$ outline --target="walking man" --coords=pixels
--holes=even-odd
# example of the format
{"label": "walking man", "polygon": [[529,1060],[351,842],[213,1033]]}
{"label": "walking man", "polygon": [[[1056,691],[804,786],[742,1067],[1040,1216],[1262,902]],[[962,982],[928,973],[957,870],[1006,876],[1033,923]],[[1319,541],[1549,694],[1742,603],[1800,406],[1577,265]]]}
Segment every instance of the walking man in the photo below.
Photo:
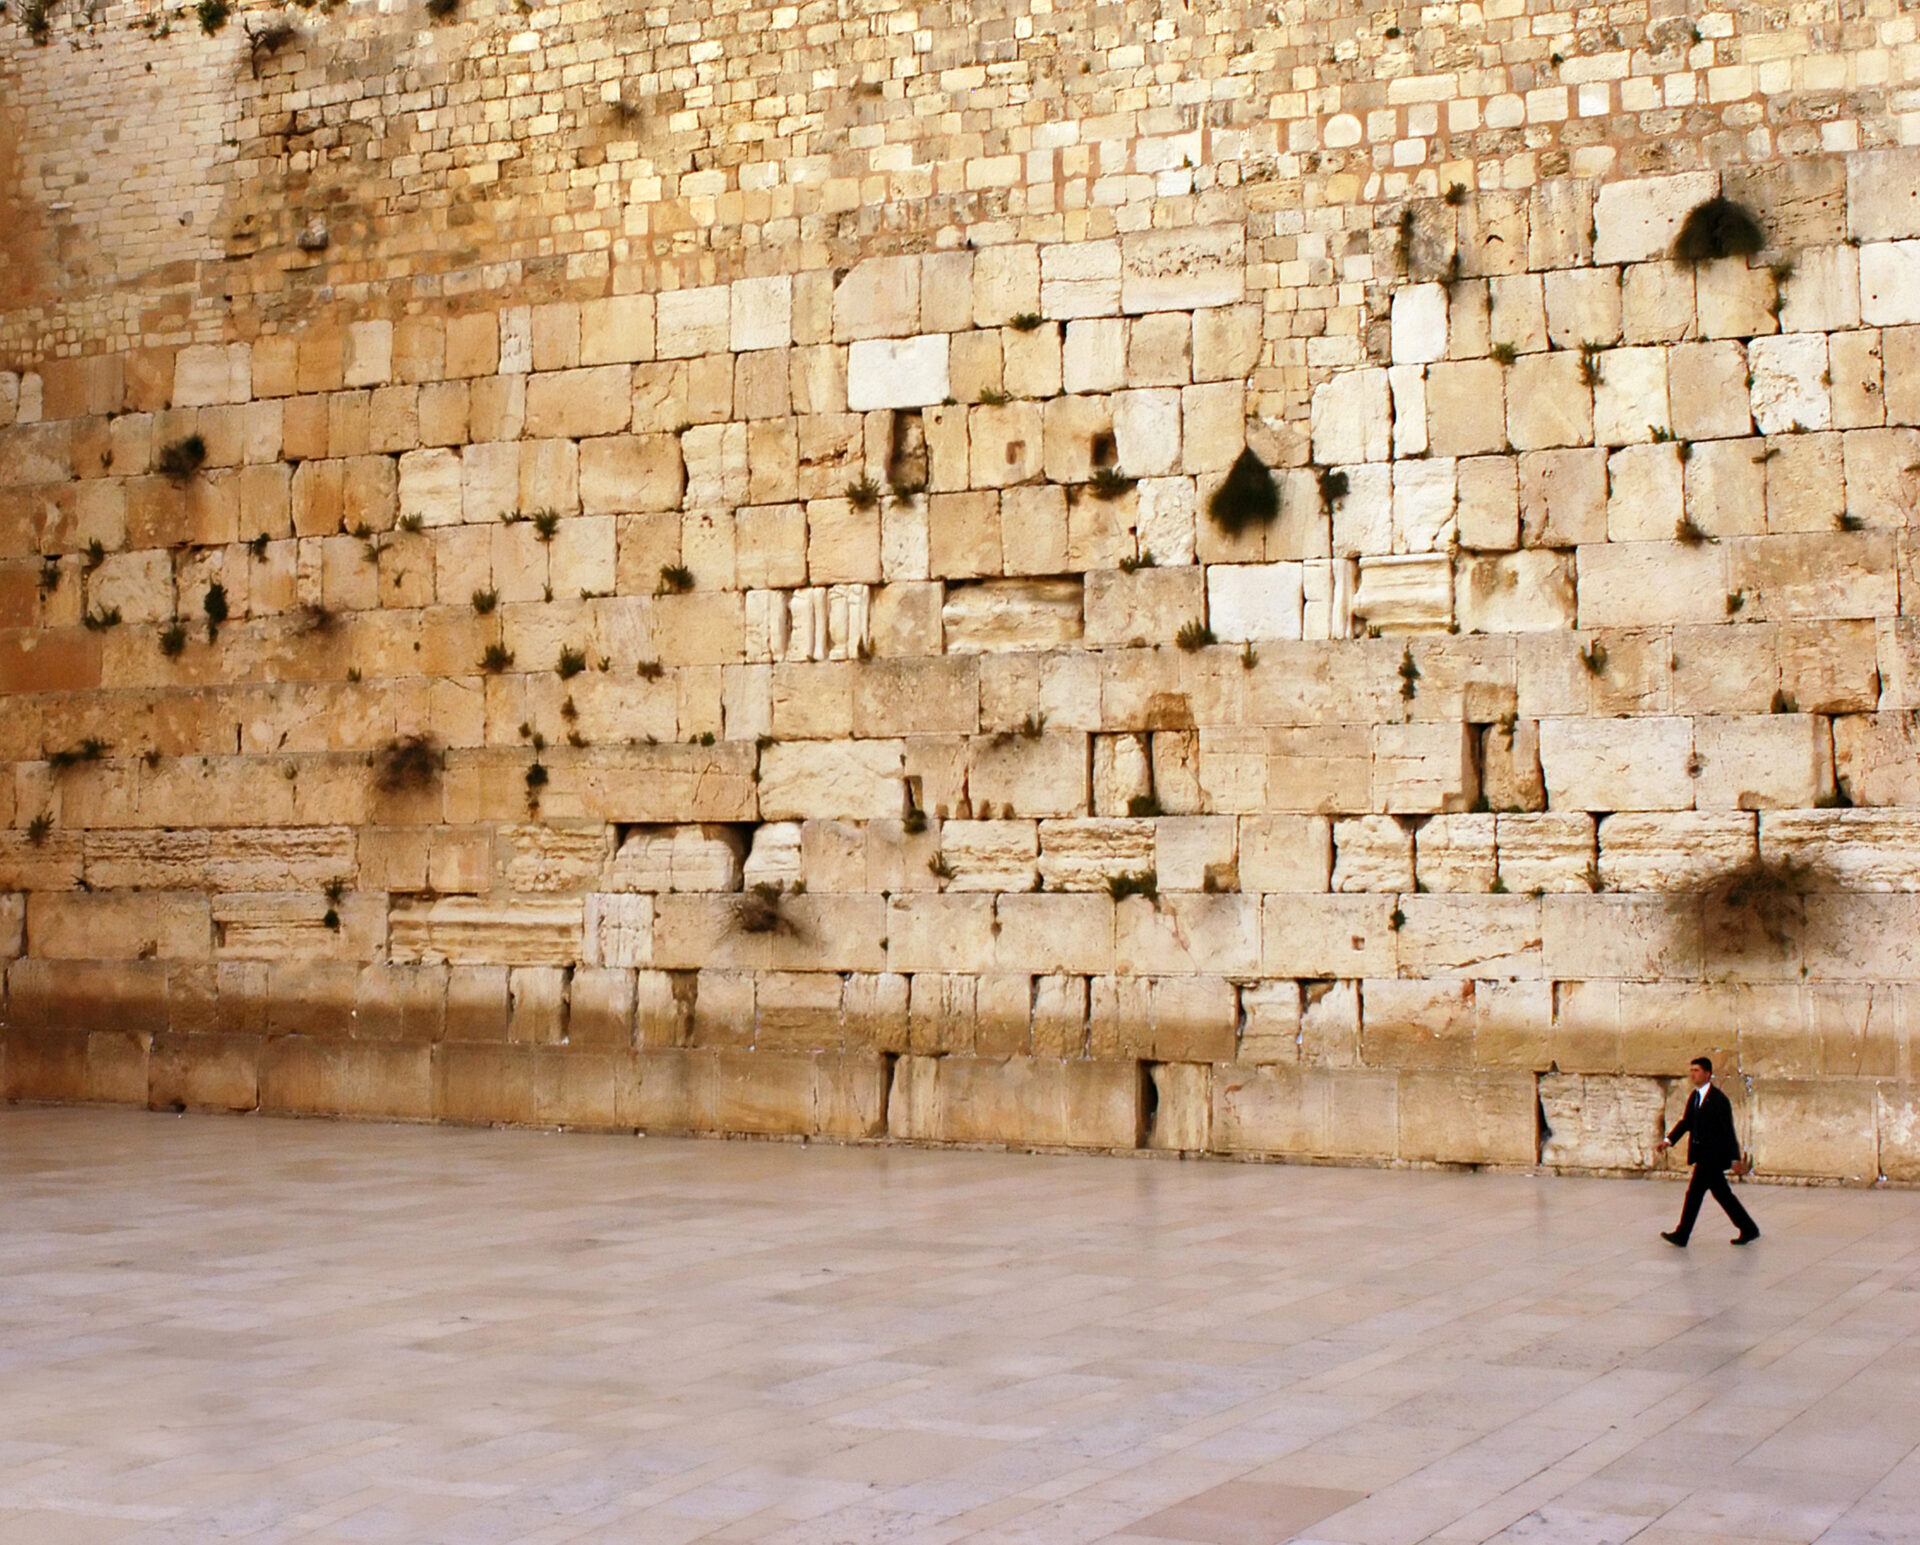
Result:
{"label": "walking man", "polygon": [[1693,1168],[1678,1228],[1661,1236],[1674,1246],[1686,1248],[1704,1196],[1711,1193],[1740,1232],[1730,1243],[1743,1246],[1758,1238],[1761,1233],[1728,1184],[1727,1171],[1743,1175],[1749,1168],[1741,1156],[1730,1100],[1712,1084],[1712,1061],[1705,1056],[1693,1059],[1688,1072],[1693,1088],[1684,1116],[1657,1145],[1656,1152],[1665,1152],[1685,1133],[1689,1138],[1688,1158]]}

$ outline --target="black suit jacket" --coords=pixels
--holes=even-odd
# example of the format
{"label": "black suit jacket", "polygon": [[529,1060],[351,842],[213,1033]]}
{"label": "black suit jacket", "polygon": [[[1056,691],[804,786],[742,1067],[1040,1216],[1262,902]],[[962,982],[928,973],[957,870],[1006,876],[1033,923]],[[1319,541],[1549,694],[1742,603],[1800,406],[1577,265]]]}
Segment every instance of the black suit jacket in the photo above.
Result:
{"label": "black suit jacket", "polygon": [[1696,1100],[1697,1091],[1690,1091],[1687,1111],[1668,1135],[1669,1143],[1677,1143],[1683,1133],[1689,1136],[1688,1160],[1692,1164],[1723,1172],[1740,1158],[1740,1148],[1734,1125],[1731,1101],[1716,1086],[1708,1085],[1703,1098]]}

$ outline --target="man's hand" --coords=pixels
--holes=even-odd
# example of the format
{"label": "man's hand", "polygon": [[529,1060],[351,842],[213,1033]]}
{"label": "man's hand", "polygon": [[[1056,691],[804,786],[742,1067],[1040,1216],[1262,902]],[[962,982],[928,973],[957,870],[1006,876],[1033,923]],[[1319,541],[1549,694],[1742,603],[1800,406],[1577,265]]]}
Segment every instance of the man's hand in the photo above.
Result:
{"label": "man's hand", "polygon": [[1655,1149],[1656,1153],[1664,1153],[1672,1146],[1669,1140],[1663,1137],[1656,1144]]}

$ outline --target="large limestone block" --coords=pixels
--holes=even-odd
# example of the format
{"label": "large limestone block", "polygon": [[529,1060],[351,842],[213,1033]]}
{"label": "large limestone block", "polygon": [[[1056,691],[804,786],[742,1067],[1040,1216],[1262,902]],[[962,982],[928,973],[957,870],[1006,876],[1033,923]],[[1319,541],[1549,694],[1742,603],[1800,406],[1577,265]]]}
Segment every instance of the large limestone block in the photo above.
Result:
{"label": "large limestone block", "polygon": [[1082,635],[1083,582],[1071,579],[1038,579],[1034,580],[996,580],[949,587],[940,615],[948,652],[957,653],[1052,650],[1073,644]]}
{"label": "large limestone block", "polygon": [[1393,632],[1443,631],[1453,623],[1452,563],[1445,551],[1391,556],[1363,556],[1359,563],[1359,581],[1352,604],[1353,615],[1374,627]]}
{"label": "large limestone block", "polygon": [[1393,471],[1392,551],[1404,554],[1425,554],[1447,549],[1454,543],[1456,528],[1457,473],[1455,460],[1444,457],[1397,462]]}
{"label": "large limestone block", "polygon": [[1245,293],[1245,226],[1235,224],[1140,231],[1121,238],[1121,309],[1130,314],[1165,311],[1186,311],[1237,304]]}
{"label": "large limestone block", "polygon": [[1695,743],[1701,768],[1696,781],[1696,803],[1699,809],[1790,809],[1808,807],[1833,787],[1827,721],[1813,714],[1779,713],[1765,715],[1703,716],[1695,720]]}
{"label": "large limestone block", "polygon": [[1794,273],[1780,285],[1784,303],[1779,321],[1784,332],[1792,334],[1815,334],[1836,332],[1857,327],[1860,322],[1859,252],[1848,245],[1797,248],[1793,255]]}
{"label": "large limestone block", "polygon": [[1205,1064],[1178,1062],[1154,1063],[1147,1068],[1154,1095],[1146,1132],[1146,1146],[1159,1150],[1198,1153],[1211,1148],[1211,1067]]}
{"label": "large limestone block", "polygon": [[1209,623],[1217,638],[1227,642],[1301,638],[1303,577],[1302,564],[1285,562],[1265,564],[1220,564],[1206,568]]}
{"label": "large limestone block", "polygon": [[1654,1145],[1664,1133],[1665,1092],[1657,1079],[1550,1072],[1539,1078],[1539,1094],[1544,1125],[1541,1159],[1545,1165],[1568,1170],[1644,1170],[1654,1163]]}
{"label": "large limestone block", "polygon": [[587,515],[666,511],[680,508],[687,483],[687,470],[682,458],[680,437],[669,434],[613,435],[584,439],[579,452],[579,492],[582,511]]}
{"label": "large limestone block", "polygon": [[1575,351],[1521,354],[1509,370],[1506,385],[1508,439],[1515,449],[1523,452],[1593,444],[1594,437],[1594,392],[1581,375],[1581,356]]}
{"label": "large limestone block", "polygon": [[1920,163],[1908,149],[1891,149],[1850,155],[1845,159],[1847,232],[1851,238],[1868,241],[1920,236]]}
{"label": "large limestone block", "polygon": [[1599,827],[1599,871],[1604,888],[1611,892],[1680,891],[1712,883],[1713,878],[1752,860],[1756,854],[1756,818],[1753,814],[1724,811],[1621,812],[1607,816]]}
{"label": "large limestone block", "polygon": [[1559,351],[1611,345],[1619,341],[1622,324],[1622,290],[1619,270],[1612,268],[1562,270],[1546,274],[1543,279],[1550,345]]}
{"label": "large limestone block", "polygon": [[1367,368],[1348,371],[1314,389],[1311,411],[1311,430],[1314,461],[1325,467],[1386,460],[1392,454],[1392,412],[1388,372],[1383,369]]}
{"label": "large limestone block", "polygon": [[1603,185],[1594,204],[1594,263],[1633,262],[1667,256],[1689,211],[1719,193],[1719,176],[1712,172],[1691,172],[1662,177],[1613,182]]}
{"label": "large limestone block", "polygon": [[1690,336],[1694,329],[1696,297],[1693,269],[1656,259],[1632,264],[1624,268],[1621,287],[1623,341],[1630,343],[1677,343]]}
{"label": "large limestone block", "polygon": [[259,1107],[259,1065],[263,1038],[249,1034],[166,1033],[154,1035],[149,1056],[149,1089],[147,1102],[152,1109],[200,1109],[242,1111]]}
{"label": "large limestone block", "polygon": [[997,406],[985,405],[970,410],[968,425],[969,478],[974,488],[999,488],[1031,483],[1041,473],[1044,451],[1044,426],[1041,405],[1031,402],[1015,402]]}
{"label": "large limestone block", "polygon": [[1392,976],[1397,970],[1396,934],[1391,922],[1395,899],[1386,895],[1269,895],[1263,901],[1263,972],[1270,977],[1347,978]]}
{"label": "large limestone block", "polygon": [[950,395],[949,380],[950,335],[942,333],[903,338],[872,338],[855,342],[849,349],[847,391],[849,409],[858,412],[889,408],[920,408],[938,405]]}
{"label": "large limestone block", "polygon": [[[1120,243],[1116,240],[1086,240],[1045,244],[1040,249],[1040,311],[1047,318],[1067,318],[1116,315],[1120,311],[1122,283]],[[1147,309],[1170,309],[1156,304]]]}
{"label": "large limestone block", "polygon": [[1387,979],[1362,983],[1363,1023],[1361,1033],[1361,1059],[1366,1065],[1402,1069],[1458,1069],[1472,1066],[1477,984],[1463,980]]}
{"label": "large limestone block", "polygon": [[722,742],[714,746],[659,744],[629,746],[616,753],[591,753],[552,770],[552,788],[567,788],[580,802],[583,814],[625,823],[753,821],[759,816],[754,777],[756,754],[754,744]]}
{"label": "large limestone block", "polygon": [[1088,743],[1085,734],[1045,730],[1037,736],[1017,734],[1003,741],[998,737],[974,744],[968,782],[976,813],[983,816],[990,805],[1002,818],[1062,817],[1087,814],[1091,793]]}
{"label": "large limestone block", "polygon": [[1551,718],[1540,721],[1540,757],[1551,807],[1557,810],[1685,810],[1694,805],[1694,782],[1688,770],[1693,751],[1692,725],[1686,718],[1654,718],[1598,720]]}
{"label": "large limestone block", "polygon": [[1155,834],[1152,820],[1116,818],[1051,819],[1040,824],[1040,873],[1049,891],[1105,892],[1113,879],[1152,872],[1155,865]]}
{"label": "large limestone block", "polygon": [[1914,501],[1916,466],[1920,464],[1920,431],[1903,428],[1863,429],[1844,435],[1845,507],[1848,514],[1868,526],[1898,528],[1906,524],[1906,513]]}
{"label": "large limestone block", "polygon": [[1668,391],[1667,350],[1659,346],[1610,349],[1597,356],[1599,377],[1593,388],[1594,443],[1611,447],[1653,440],[1671,430]]}
{"label": "large limestone block", "polygon": [[1037,248],[1024,244],[985,247],[974,254],[971,284],[974,325],[981,328],[1004,326],[1017,316],[1037,314],[1039,307],[1039,261]]}
{"label": "large limestone block", "polygon": [[1695,443],[1684,471],[1684,515],[1700,532],[1713,537],[1764,532],[1766,524],[1766,489],[1771,463],[1764,460],[1757,440],[1743,438]]}
{"label": "large limestone block", "polygon": [[1683,475],[1686,466],[1668,444],[1628,446],[1610,455],[1608,465],[1609,488],[1607,534],[1609,541],[1663,541],[1672,538],[1684,514]]}
{"label": "large limestone block", "polygon": [[1759,620],[1872,617],[1897,615],[1897,575],[1891,534],[1879,531],[1794,533],[1733,540],[1722,544],[1728,553],[1728,590],[1745,596],[1741,616]]}
{"label": "large limestone block", "polygon": [[[212,914],[217,936],[216,954],[223,959],[257,958],[264,959],[361,958],[378,948],[383,931],[382,902],[376,898],[356,895],[344,896],[335,907],[324,894],[283,894],[254,892],[217,894],[212,899]],[[330,927],[324,920],[330,910],[336,920]]]}
{"label": "large limestone block", "polygon": [[940,853],[953,873],[947,880],[947,890],[960,891],[1026,892],[1032,889],[1037,874],[1038,840],[1036,824],[1031,821],[948,821],[940,827]]}
{"label": "large limestone block", "polygon": [[1505,369],[1491,359],[1435,364],[1428,370],[1426,395],[1428,408],[1429,450],[1438,456],[1477,456],[1501,452],[1508,443]]}
{"label": "large limestone block", "polygon": [[1519,499],[1523,545],[1562,548],[1605,539],[1608,493],[1606,452],[1596,449],[1530,451],[1519,458]]}
{"label": "large limestone block", "polygon": [[1127,384],[1126,323],[1120,318],[1094,318],[1070,322],[1066,325],[1062,356],[1063,389],[1071,393],[1104,393],[1116,391]]}
{"label": "large limestone block", "polygon": [[432,1049],[429,1045],[381,1044],[293,1035],[272,1037],[262,1048],[259,1066],[259,1106],[262,1110],[413,1120],[427,1120],[432,1114]]}
{"label": "large limestone block", "polygon": [[1420,722],[1374,726],[1371,792],[1375,812],[1407,813],[1452,812],[1469,810],[1479,794],[1471,727],[1463,723]]}
{"label": "large limestone block", "polygon": [[1331,824],[1325,816],[1289,814],[1261,814],[1239,818],[1240,883],[1244,891],[1260,893],[1324,892],[1329,889],[1331,868]]}
{"label": "large limestone block", "polygon": [[1751,1147],[1756,1169],[1776,1174],[1840,1179],[1857,1182],[1876,1180],[1879,1176],[1878,1101],[1873,1082],[1866,1080],[1809,1080],[1755,1079],[1752,1088]]}
{"label": "large limestone block", "polygon": [[666,360],[715,355],[728,351],[731,339],[731,294],[728,286],[718,285],[662,292],[656,299],[656,335],[658,357]]}
{"label": "large limestone block", "polygon": [[1085,579],[1085,639],[1090,647],[1170,645],[1186,623],[1204,620],[1205,571],[1197,567],[1141,568],[1130,574],[1116,569],[1090,571]]}
{"label": "large limestone block", "polygon": [[1144,1110],[1138,1065],[1133,1062],[1064,1061],[1038,1058],[912,1057],[897,1062],[886,1122],[888,1134],[899,1140],[1045,1147],[1134,1148],[1142,1136]]}
{"label": "large limestone block", "polygon": [[1500,879],[1507,890],[1516,894],[1538,894],[1544,892],[1586,892],[1593,889],[1596,859],[1594,818],[1582,811],[1528,814],[1502,814],[1497,817],[1496,838]]}
{"label": "large limestone block", "polygon": [[551,893],[588,888],[612,854],[612,832],[602,823],[531,822],[503,825],[496,830],[497,859],[502,877],[511,890],[522,893]]}
{"label": "large limestone block", "polygon": [[435,899],[395,900],[389,919],[389,957],[397,963],[500,964],[566,966],[581,961],[585,905],[581,898],[521,898],[442,897]]}
{"label": "large limestone block", "polygon": [[1669,394],[1674,435],[1682,441],[1717,439],[1749,435],[1752,431],[1746,351],[1737,340],[1677,344],[1668,351]]}
{"label": "large limestone block", "polygon": [[1423,892],[1487,892],[1496,878],[1495,818],[1491,813],[1438,814],[1420,826],[1416,834],[1415,861],[1417,889]]}
{"label": "large limestone block", "polygon": [[1586,543],[1579,548],[1579,625],[1584,628],[1639,628],[1685,623],[1718,623],[1727,620],[1726,597],[1731,591],[1727,544],[1704,543],[1690,545],[1652,541],[1625,543]]}
{"label": "large limestone block", "polygon": [[538,373],[528,379],[525,432],[531,438],[561,438],[616,434],[628,429],[633,417],[630,368],[622,364]]}
{"label": "large limestone block", "polygon": [[1339,819],[1332,824],[1335,859],[1331,886],[1335,892],[1410,892],[1414,890],[1414,841],[1412,832],[1394,816],[1374,815]]}
{"label": "large limestone block", "polygon": [[26,938],[29,953],[47,959],[98,960],[150,959],[202,961],[212,958],[213,935],[209,899],[201,894],[110,892],[33,892],[27,897]]}
{"label": "large limestone block", "polygon": [[[1167,895],[1153,902],[1143,897],[1129,897],[1114,908],[1115,956],[1131,973],[1168,977],[1201,974],[1217,978],[1258,976],[1261,969],[1261,925],[1259,897],[1188,892]],[[1223,1016],[1229,1035],[1224,1055],[1232,1055],[1231,1029],[1236,1016],[1230,1005]]]}
{"label": "large limestone block", "polygon": [[920,331],[922,265],[918,256],[872,258],[857,264],[835,288],[832,304],[834,340],[838,341],[902,338]]}
{"label": "large limestone block", "polygon": [[174,359],[172,405],[177,408],[203,407],[247,402],[252,394],[251,346],[237,343],[191,345],[180,350]]}
{"label": "large limestone block", "polygon": [[905,810],[904,749],[899,740],[824,742],[781,742],[767,747],[760,757],[759,803],[765,819],[794,820],[813,818],[860,820],[898,818]]}
{"label": "large limestone block", "polygon": [[1549,978],[1562,980],[1655,979],[1696,975],[1700,969],[1701,945],[1697,916],[1661,896],[1571,895],[1541,897],[1543,970]]}
{"label": "large limestone block", "polygon": [[1393,550],[1393,467],[1384,463],[1353,466],[1342,470],[1347,480],[1347,490],[1336,503],[1332,515],[1332,549],[1342,557],[1385,554]]}
{"label": "large limestone block", "polygon": [[1404,286],[1395,290],[1392,297],[1390,318],[1392,358],[1395,364],[1423,364],[1445,359],[1447,351],[1448,302],[1446,285],[1435,283]]}
{"label": "large limestone block", "polygon": [[1920,1086],[1905,1080],[1898,1083],[1880,1083],[1877,1087],[1878,1102],[1877,1121],[1880,1170],[1888,1180],[1910,1182],[1920,1178]]}
{"label": "large limestone block", "polygon": [[1761,817],[1760,846],[1763,857],[1806,867],[1810,883],[1819,888],[1852,891],[1920,891],[1920,810],[1844,808],[1823,810],[1793,809],[1770,811]]}
{"label": "large limestone block", "polygon": [[1455,602],[1462,633],[1505,633],[1572,629],[1576,616],[1575,569],[1573,554],[1546,548],[1499,554],[1461,555],[1456,559]]}
{"label": "large limestone block", "polygon": [[1859,249],[1861,319],[1867,326],[1895,326],[1920,322],[1920,241],[1899,241],[1868,244]]}
{"label": "large limestone block", "polygon": [[653,919],[653,902],[651,896],[639,894],[595,893],[585,897],[583,957],[588,966],[630,969],[651,966]]}
{"label": "large limestone block", "polygon": [[1398,1075],[1391,1072],[1285,1066],[1231,1066],[1218,1069],[1214,1081],[1213,1141],[1218,1152],[1336,1158],[1376,1158],[1398,1152]]}
{"label": "large limestone block", "polygon": [[[1397,933],[1399,969],[1412,978],[1471,978],[1479,982],[1540,977],[1542,932],[1539,901],[1527,895],[1412,895],[1400,899],[1403,921]],[[1371,1018],[1373,1005],[1369,988],[1368,1014]]]}
{"label": "large limestone block", "polygon": [[1775,435],[1826,429],[1831,423],[1829,362],[1826,336],[1817,333],[1755,338],[1747,348],[1751,375],[1751,405],[1753,418],[1762,434]]}
{"label": "large limestone block", "polygon": [[[1312,813],[1357,812],[1378,808],[1371,793],[1376,750],[1370,730],[1364,725],[1339,725],[1310,729],[1277,728],[1264,737],[1265,777],[1263,790],[1254,767],[1250,802],[1232,806],[1237,811],[1287,810]],[[1209,766],[1209,733],[1202,736],[1203,777],[1216,808],[1222,804],[1217,785],[1234,786],[1231,779],[1218,777]]]}

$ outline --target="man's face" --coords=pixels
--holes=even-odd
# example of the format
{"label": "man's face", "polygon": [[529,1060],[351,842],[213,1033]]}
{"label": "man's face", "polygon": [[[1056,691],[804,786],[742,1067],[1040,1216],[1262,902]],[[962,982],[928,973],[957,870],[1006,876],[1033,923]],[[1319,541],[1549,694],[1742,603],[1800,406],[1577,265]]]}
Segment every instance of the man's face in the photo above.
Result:
{"label": "man's face", "polygon": [[1689,1077],[1693,1087],[1698,1088],[1710,1082],[1710,1074],[1698,1065],[1694,1064],[1689,1066]]}

